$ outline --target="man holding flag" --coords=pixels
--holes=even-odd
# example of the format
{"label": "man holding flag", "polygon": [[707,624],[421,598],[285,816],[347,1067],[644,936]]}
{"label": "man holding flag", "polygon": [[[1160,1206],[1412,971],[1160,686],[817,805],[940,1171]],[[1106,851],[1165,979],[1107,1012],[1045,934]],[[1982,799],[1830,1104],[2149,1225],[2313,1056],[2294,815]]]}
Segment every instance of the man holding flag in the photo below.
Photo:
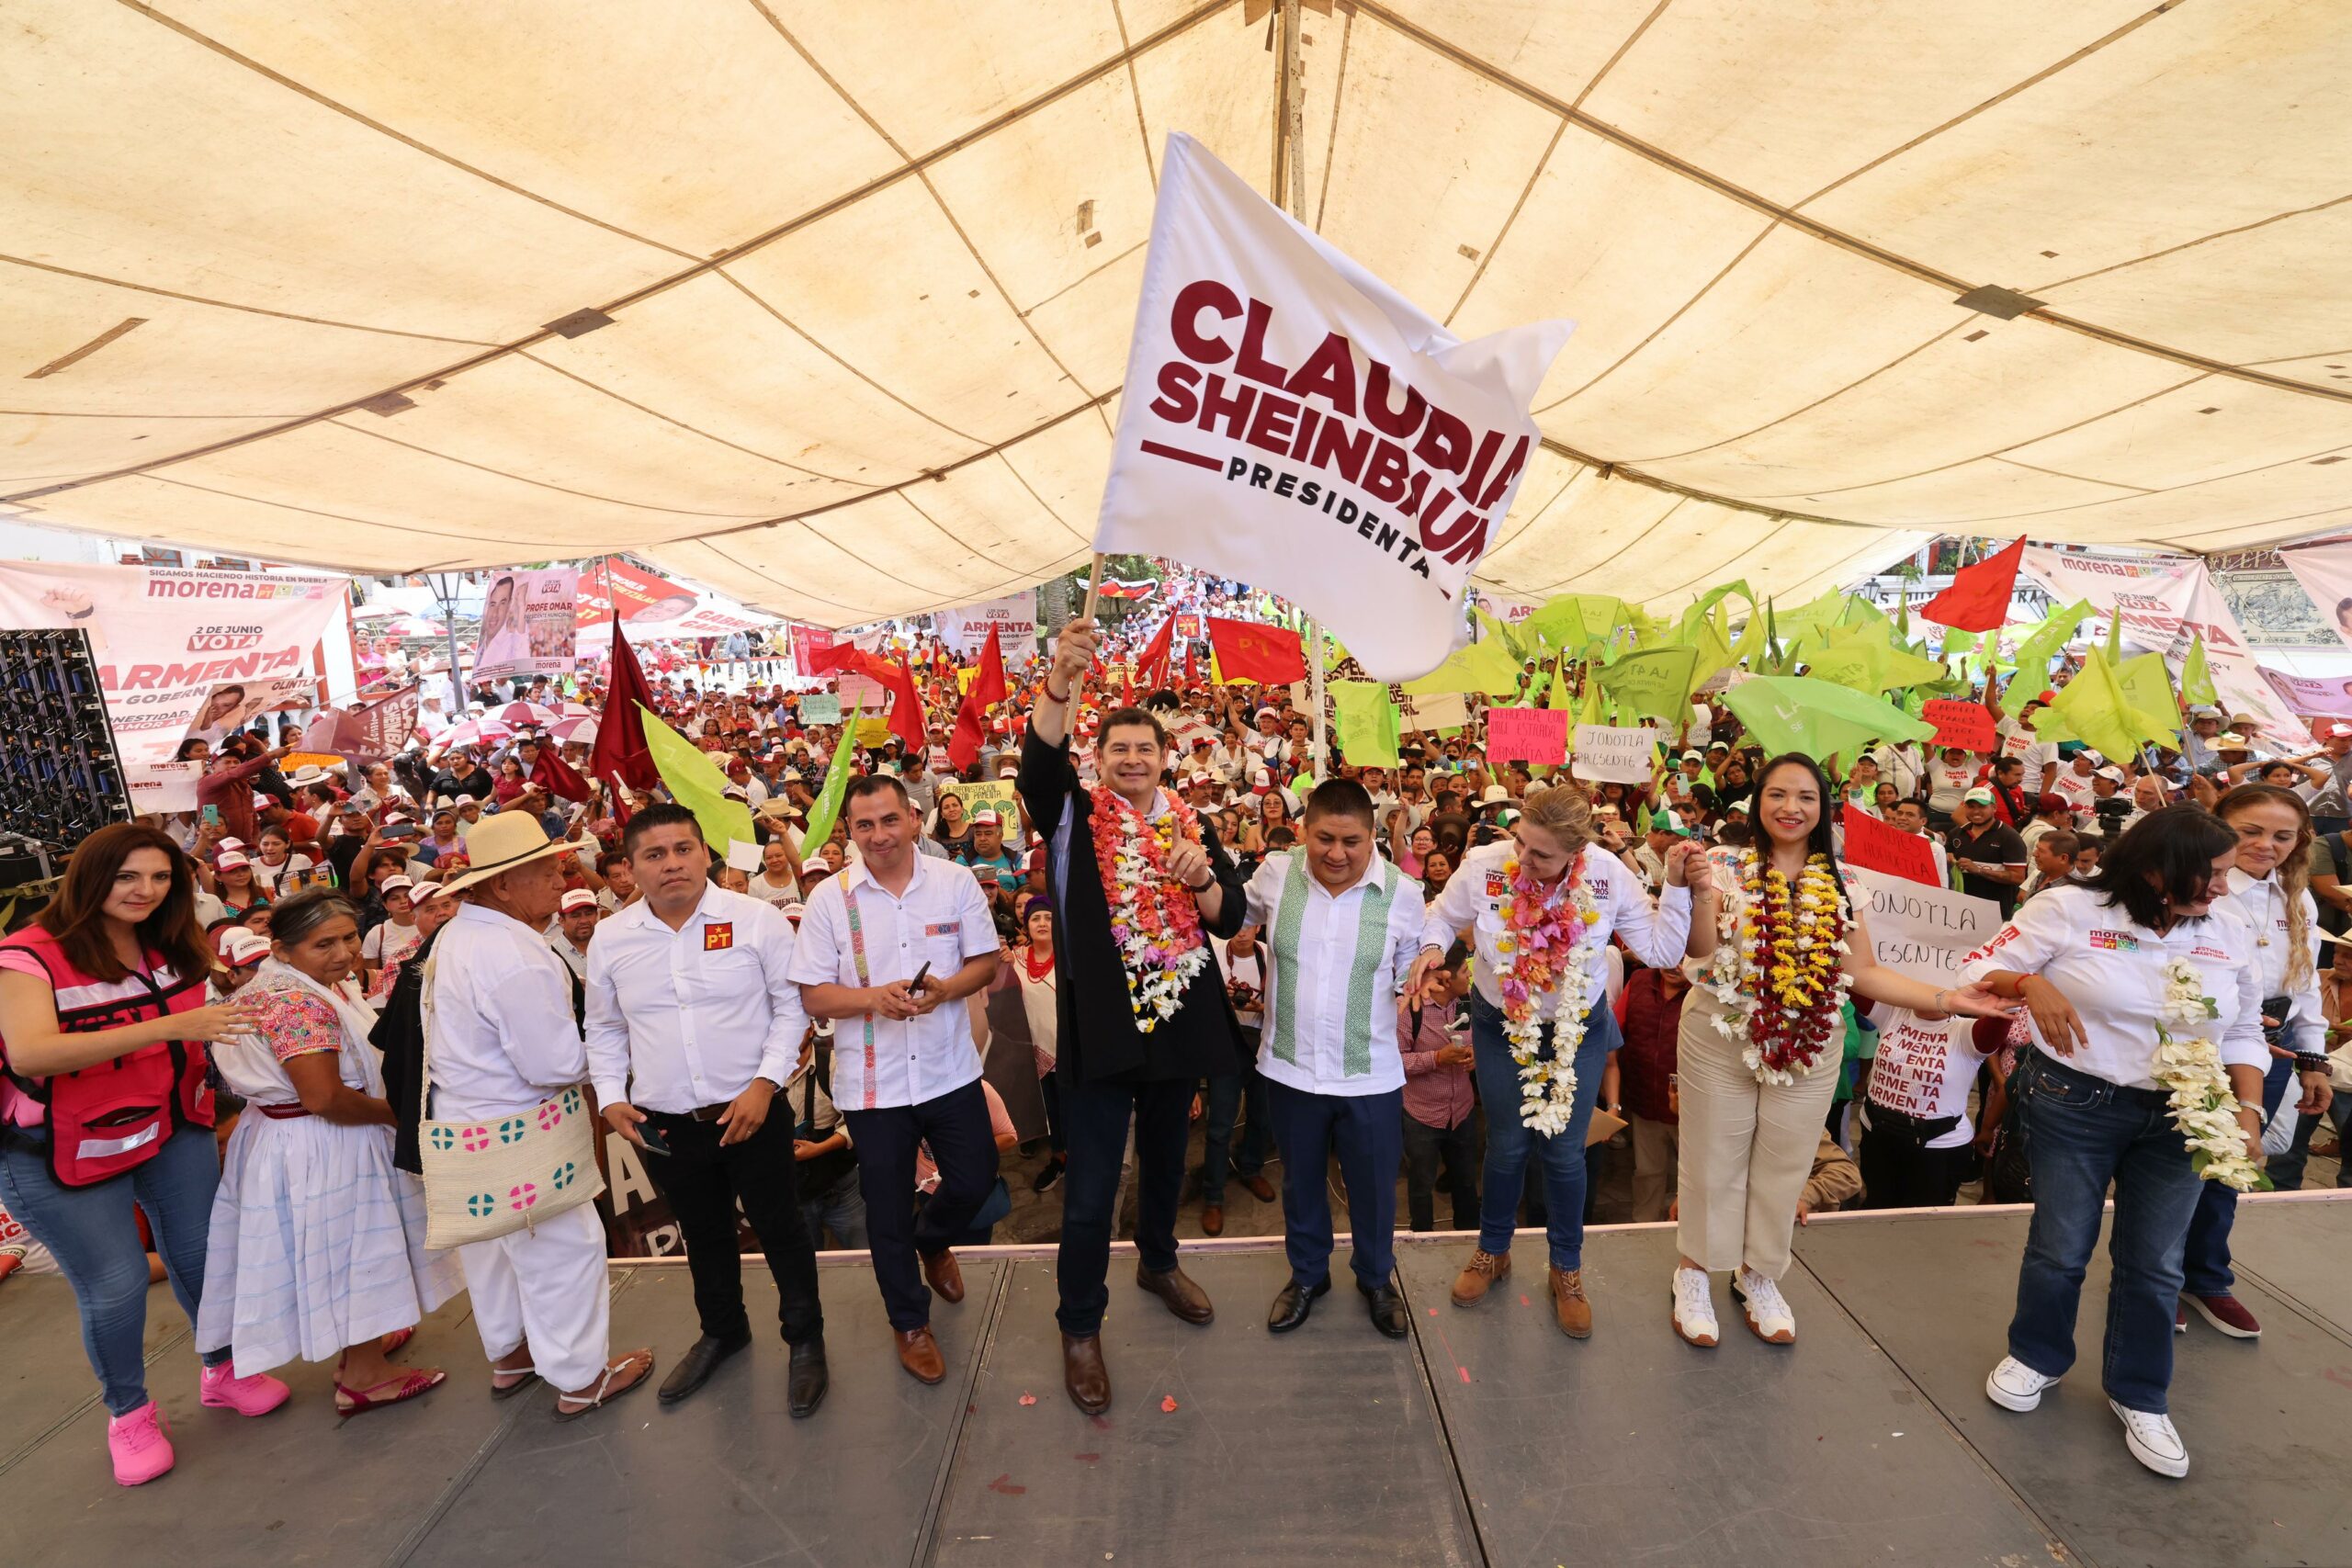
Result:
{"label": "man holding flag", "polygon": [[1214,1315],[1207,1295],[1178,1268],[1175,1223],[1184,1176],[1191,1100],[1198,1079],[1238,1071],[1237,1026],[1207,937],[1233,937],[1245,919],[1241,876],[1207,822],[1162,787],[1169,744],[1159,719],[1138,708],[1118,708],[1103,716],[1096,740],[1099,782],[1081,782],[1068,751],[1077,691],[1100,646],[1092,621],[1080,618],[1062,629],[1024,739],[1016,787],[1036,831],[1045,838],[1056,921],[1058,1091],[1069,1151],[1057,1277],[1066,1385],[1072,1401],[1091,1416],[1108,1407],[1111,1389],[1100,1343],[1114,1208],[1128,1131],[1133,1123],[1140,1201],[1136,1282],[1185,1322],[1204,1325]]}

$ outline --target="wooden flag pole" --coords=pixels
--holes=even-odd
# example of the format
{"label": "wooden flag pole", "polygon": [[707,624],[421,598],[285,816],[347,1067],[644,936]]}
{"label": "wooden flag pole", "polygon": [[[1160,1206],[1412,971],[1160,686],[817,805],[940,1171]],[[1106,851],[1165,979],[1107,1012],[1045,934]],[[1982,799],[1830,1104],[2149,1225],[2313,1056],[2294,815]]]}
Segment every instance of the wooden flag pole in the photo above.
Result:
{"label": "wooden flag pole", "polygon": [[1082,617],[1091,623],[1094,620],[1105,558],[1104,553],[1097,552],[1092,557],[1089,585],[1082,610]]}

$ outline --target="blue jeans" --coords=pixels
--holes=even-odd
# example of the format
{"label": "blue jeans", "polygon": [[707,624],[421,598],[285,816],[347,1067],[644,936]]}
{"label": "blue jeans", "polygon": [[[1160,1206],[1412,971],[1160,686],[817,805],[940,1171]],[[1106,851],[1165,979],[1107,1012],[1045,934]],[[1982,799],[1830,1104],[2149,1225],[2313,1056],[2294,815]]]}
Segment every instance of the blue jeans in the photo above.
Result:
{"label": "blue jeans", "polygon": [[865,1250],[868,1246],[866,1213],[857,1171],[852,1168],[819,1197],[799,1199],[803,1217],[812,1246],[821,1248],[828,1229],[843,1250]]}
{"label": "blue jeans", "polygon": [[[1498,1257],[1510,1251],[1527,1166],[1532,1152],[1542,1167],[1550,1260],[1554,1267],[1572,1270],[1580,1268],[1587,1183],[1586,1134],[1608,1055],[1621,1043],[1618,1025],[1604,1001],[1589,1011],[1575,1063],[1577,1086],[1569,1125],[1557,1136],[1543,1136],[1527,1128],[1519,1116],[1521,1094],[1518,1065],[1511,1059],[1500,1011],[1475,991],[1470,1003],[1475,1080],[1487,1116],[1479,1247]],[[1547,1059],[1552,1052],[1552,1031],[1547,1025],[1540,1054]]]}
{"label": "blue jeans", "polygon": [[[1260,1174],[1273,1142],[1266,1083],[1254,1066],[1258,1031],[1245,1028],[1242,1032],[1248,1057],[1240,1073],[1209,1077],[1204,1113],[1203,1189],[1204,1205],[1221,1205],[1229,1168],[1247,1178]],[[1246,1108],[1238,1158],[1232,1156],[1233,1134],[1237,1119]]]}
{"label": "blue jeans", "polygon": [[[181,1308],[193,1325],[202,1295],[212,1202],[220,1171],[214,1135],[209,1128],[186,1127],[173,1134],[148,1161],[116,1178],[89,1187],[69,1188],[56,1182],[43,1155],[13,1139],[0,1149],[0,1204],[51,1253],[76,1298],[86,1354],[101,1382],[104,1401],[112,1416],[125,1416],[148,1403],[142,1347],[150,1272],[132,1208],[144,1212]],[[206,1366],[227,1363],[232,1351],[225,1346],[202,1352]]]}
{"label": "blue jeans", "polygon": [[1354,1097],[1317,1094],[1268,1079],[1265,1088],[1283,1155],[1286,1251],[1294,1282],[1310,1288],[1328,1280],[1334,1237],[1328,1179],[1329,1161],[1336,1149],[1345,1184],[1351,1225],[1351,1269],[1367,1291],[1385,1286],[1393,1270],[1396,1179],[1402,1157],[1402,1089]]}
{"label": "blue jeans", "polygon": [[2132,1410],[2165,1414],[2173,1356],[2174,1316],[2182,1284],[2185,1238],[2201,1186],[2184,1142],[2166,1111],[2165,1091],[2120,1088],[2063,1066],[2036,1050],[2019,1073],[2034,1206],[2008,1337],[2010,1355],[2042,1375],[2056,1378],[2072,1367],[2075,1352],[2075,1326],[2082,1282],[2098,1239],[2108,1188],[2113,1182],[2115,1204],[2109,1247],[2111,1268],[2102,1371],[2102,1388],[2114,1402]]}

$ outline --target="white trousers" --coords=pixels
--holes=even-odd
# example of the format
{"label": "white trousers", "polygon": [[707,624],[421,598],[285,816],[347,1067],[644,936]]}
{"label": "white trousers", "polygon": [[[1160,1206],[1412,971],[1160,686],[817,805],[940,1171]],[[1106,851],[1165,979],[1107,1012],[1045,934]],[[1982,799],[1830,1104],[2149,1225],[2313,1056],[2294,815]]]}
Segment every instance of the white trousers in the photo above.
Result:
{"label": "white trousers", "polygon": [[533,1365],[547,1382],[561,1392],[594,1388],[609,1359],[609,1283],[604,1229],[594,1203],[583,1203],[529,1229],[457,1248],[471,1298],[472,1313],[487,1355],[493,1362],[528,1341]]}

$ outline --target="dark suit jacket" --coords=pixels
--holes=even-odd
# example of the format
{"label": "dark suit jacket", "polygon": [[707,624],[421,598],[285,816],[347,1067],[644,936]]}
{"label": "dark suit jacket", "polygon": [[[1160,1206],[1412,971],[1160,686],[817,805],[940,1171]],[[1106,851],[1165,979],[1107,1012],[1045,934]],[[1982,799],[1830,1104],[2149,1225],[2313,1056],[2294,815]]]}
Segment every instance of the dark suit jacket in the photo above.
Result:
{"label": "dark suit jacket", "polygon": [[[1068,878],[1057,902],[1056,958],[1058,965],[1057,1070],[1080,1082],[1159,1080],[1232,1074],[1240,1066],[1238,1032],[1214,954],[1193,980],[1178,1011],[1147,1034],[1136,1026],[1121,957],[1111,934],[1109,909],[1095,856],[1091,826],[1091,800],[1080,783],[1066,749],[1043,742],[1033,728],[1024,739],[1016,786],[1035,830],[1050,843],[1067,817],[1069,824]],[[1223,897],[1218,919],[1203,924],[1211,934],[1229,939],[1246,921],[1242,875],[1204,818],[1200,835]]]}

